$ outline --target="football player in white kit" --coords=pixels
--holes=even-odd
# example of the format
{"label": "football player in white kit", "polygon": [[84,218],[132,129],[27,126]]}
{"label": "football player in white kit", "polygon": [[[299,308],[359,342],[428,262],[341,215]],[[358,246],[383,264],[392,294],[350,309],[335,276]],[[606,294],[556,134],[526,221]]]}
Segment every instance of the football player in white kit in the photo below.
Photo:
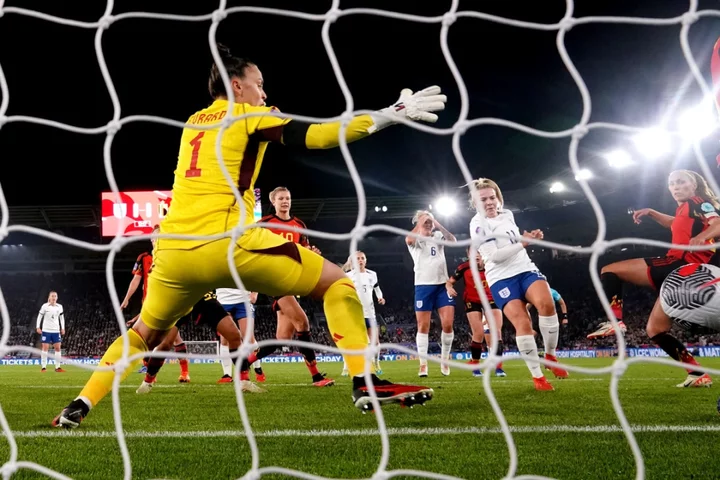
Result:
{"label": "football player in white kit", "polygon": [[[520,352],[531,359],[539,359],[537,345],[533,334],[532,323],[526,308],[526,303],[531,303],[539,310],[539,326],[545,346],[545,359],[557,362],[556,355],[559,333],[559,322],[548,283],[528,255],[525,249],[527,245],[523,238],[543,239],[542,231],[525,232],[521,235],[510,210],[503,209],[503,199],[501,190],[493,180],[481,178],[472,183],[477,197],[471,200],[471,204],[477,211],[470,224],[470,234],[473,239],[484,239],[478,250],[485,264],[485,274],[495,302],[516,329],[516,342]],[[538,363],[526,359],[536,390],[553,390],[552,386],[548,383]],[[563,368],[554,367],[550,369],[557,378],[565,378],[569,375]],[[493,238],[498,234],[505,235],[510,238]]]}
{"label": "football player in white kit", "polygon": [[[255,311],[248,312],[245,302],[249,301],[251,309],[256,302],[258,294],[255,292],[249,292],[234,288],[217,288],[216,291],[217,298],[220,303],[238,325],[243,341],[252,344],[258,344],[252,331],[249,338],[245,338],[248,314]],[[233,361],[229,359],[221,359],[223,371],[223,375],[218,381],[218,383],[233,383],[232,370]],[[266,381],[266,377],[262,369],[261,361],[257,360],[252,366],[255,372],[256,380],[261,383]],[[227,355],[230,351],[228,342],[224,337],[220,336],[220,353]]]}
{"label": "football player in white kit", "polygon": [[[379,336],[379,332],[377,326],[373,327],[373,321],[376,325],[376,317],[373,296],[373,291],[377,298],[378,304],[385,305],[385,300],[382,291],[379,287],[377,273],[366,268],[367,260],[366,256],[361,250],[356,253],[358,269],[354,271],[350,257],[347,262],[343,267],[349,278],[353,281],[363,307],[364,316],[369,340],[375,338],[378,344],[380,343]],[[379,351],[374,360],[374,367],[376,375],[381,375],[382,373],[379,362]],[[342,376],[348,376],[347,365],[345,364],[342,372]]]}
{"label": "football player in white kit", "polygon": [[[441,337],[441,359],[445,361],[449,360],[454,336],[453,324],[454,318],[455,300],[446,291],[445,284],[449,278],[443,245],[437,243],[433,240],[447,240],[454,243],[457,239],[436,220],[430,211],[418,210],[412,220],[415,225],[412,232],[422,236],[419,238],[407,236],[405,241],[414,262],[415,282],[415,309],[418,326],[416,341],[419,355],[427,355],[432,310],[437,310],[441,321],[442,332]],[[421,357],[418,377],[427,377],[428,373],[427,359]],[[450,371],[449,365],[443,361],[440,372],[444,375],[449,375]]]}
{"label": "football player in white kit", "polygon": [[58,296],[55,291],[49,291],[48,301],[42,305],[37,319],[36,328],[37,333],[41,335],[41,372],[46,372],[47,362],[47,358],[50,345],[53,345],[55,362],[55,372],[62,373],[66,372],[61,367],[61,345],[62,337],[65,333],[65,323],[63,307],[57,302]]}

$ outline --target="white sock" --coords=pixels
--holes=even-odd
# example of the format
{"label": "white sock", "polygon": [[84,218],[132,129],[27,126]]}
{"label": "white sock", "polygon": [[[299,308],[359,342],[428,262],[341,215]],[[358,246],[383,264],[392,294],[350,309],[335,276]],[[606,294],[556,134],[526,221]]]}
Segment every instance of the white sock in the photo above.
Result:
{"label": "white sock", "polygon": [[343,371],[347,371],[347,368],[348,370],[347,364],[345,360],[343,360]]}
{"label": "white sock", "polygon": [[516,336],[516,343],[520,353],[535,360],[535,361],[525,359],[525,361],[533,378],[540,378],[544,376],[540,368],[540,364],[536,361],[539,360],[536,342],[533,335],[523,335],[519,336]]}
{"label": "white sock", "polygon": [[559,332],[559,323],[557,314],[550,316],[539,316],[539,327],[543,340],[545,351],[546,354],[554,356],[556,355],[556,349],[558,344]]}
{"label": "white sock", "polygon": [[[419,331],[416,335],[416,341],[418,352],[418,354],[423,355],[427,355],[428,351],[429,338],[429,334],[425,333],[419,333]],[[427,358],[420,358],[419,361],[421,366],[423,365],[427,365]]]}
{"label": "white sock", "polygon": [[55,365],[55,369],[56,369],[60,368],[61,364],[61,352],[59,351],[55,351],[54,353]]}
{"label": "white sock", "polygon": [[454,332],[448,333],[443,331],[441,335],[441,359],[448,359],[451,352],[453,342],[454,338]]}
{"label": "white sock", "polygon": [[41,366],[44,370],[47,366],[47,355],[48,355],[47,351],[42,351],[41,354]]}
{"label": "white sock", "polygon": [[[232,376],[232,361],[228,358],[222,358],[221,363],[223,371],[223,375]],[[220,355],[229,355],[229,346],[225,345],[220,345]]]}
{"label": "white sock", "polygon": [[[259,369],[262,367],[261,362],[261,360],[258,360],[251,365],[253,369]],[[255,350],[257,349],[257,342],[253,342],[252,345],[253,345]]]}

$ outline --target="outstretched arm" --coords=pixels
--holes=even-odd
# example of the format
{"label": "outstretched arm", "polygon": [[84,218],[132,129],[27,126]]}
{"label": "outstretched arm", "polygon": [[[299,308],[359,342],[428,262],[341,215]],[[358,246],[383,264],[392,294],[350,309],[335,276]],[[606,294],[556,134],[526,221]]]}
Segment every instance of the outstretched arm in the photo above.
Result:
{"label": "outstretched arm", "polygon": [[[396,103],[380,111],[376,114],[355,116],[346,127],[346,138],[348,143],[359,140],[388,126],[397,123],[402,119],[435,123],[439,117],[434,112],[444,109],[447,97],[441,94],[441,87],[433,86],[414,93],[408,89],[404,89]],[[271,141],[278,141],[288,146],[301,147],[309,149],[327,149],[339,146],[340,127],[341,121],[316,124],[306,124],[298,121],[286,120],[279,125],[275,122],[268,122],[267,128],[263,128],[263,122],[258,126],[258,130],[263,133],[266,140]]]}
{"label": "outstretched arm", "polygon": [[[408,236],[406,236],[406,244],[409,246],[415,246],[415,245],[418,240],[416,237]],[[419,220],[415,227],[411,230],[412,233],[419,234],[422,224],[420,220]],[[421,219],[422,221],[422,216]]]}
{"label": "outstretched arm", "polygon": [[637,210],[633,212],[633,220],[636,224],[640,224],[643,217],[647,216],[662,226],[666,228],[671,228],[674,217],[657,211],[653,209],[649,208],[642,208],[644,209]]}

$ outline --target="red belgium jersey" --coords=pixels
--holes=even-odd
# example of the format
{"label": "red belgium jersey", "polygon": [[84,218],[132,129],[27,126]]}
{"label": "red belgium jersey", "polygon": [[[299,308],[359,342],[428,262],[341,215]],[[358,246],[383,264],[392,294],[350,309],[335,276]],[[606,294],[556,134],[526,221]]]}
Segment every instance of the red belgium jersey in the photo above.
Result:
{"label": "red belgium jersey", "polygon": [[[300,246],[309,247],[309,241],[307,236],[296,231],[292,231],[272,228],[273,227],[265,227],[274,233],[281,236],[287,240],[302,245]],[[283,220],[275,214],[271,214],[261,218],[260,222],[290,226],[300,228],[307,228],[304,222],[298,218],[294,216],[287,220]]]}
{"label": "red belgium jersey", "polygon": [[147,293],[148,277],[152,269],[153,260],[151,252],[145,252],[138,256],[132,271],[133,275],[141,275],[143,283],[143,295],[142,297],[143,303]]}
{"label": "red belgium jersey", "polygon": [[[699,197],[693,197],[677,207],[674,219],[671,225],[672,239],[672,244],[689,245],[691,239],[706,230],[709,226],[711,220],[720,216],[718,211],[711,203],[706,201]],[[666,255],[669,257],[682,259],[689,263],[709,263],[715,253],[714,249],[702,251],[685,251],[671,248]],[[706,243],[710,244],[714,243],[714,239],[708,239]]]}
{"label": "red belgium jersey", "polygon": [[[481,303],[481,299],[477,291],[473,277],[469,261],[465,261],[458,266],[452,277],[457,281],[464,278],[465,286],[463,296],[463,302]],[[480,269],[479,274],[484,289],[489,301],[492,302],[493,298],[483,269]]]}

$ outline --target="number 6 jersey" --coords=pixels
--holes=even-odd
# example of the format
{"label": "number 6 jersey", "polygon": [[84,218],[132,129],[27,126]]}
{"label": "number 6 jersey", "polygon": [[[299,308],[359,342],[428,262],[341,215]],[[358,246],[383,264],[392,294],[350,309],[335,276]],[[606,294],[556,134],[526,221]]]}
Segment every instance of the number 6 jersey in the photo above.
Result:
{"label": "number 6 jersey", "polygon": [[[484,237],[484,242],[480,246],[479,251],[485,264],[485,272],[488,283],[492,285],[497,281],[510,278],[522,273],[538,270],[537,266],[533,263],[522,244],[522,237],[514,219],[512,212],[508,210],[501,210],[496,218],[488,218],[484,215],[477,213],[470,222],[470,233],[472,239]],[[510,238],[495,238],[494,235],[505,235]]]}
{"label": "number 6 jersey", "polygon": [[444,246],[433,241],[445,239],[443,235],[440,231],[434,231],[431,237],[420,237],[415,240],[414,245],[408,245],[408,249],[414,262],[415,285],[437,285],[444,284],[449,278],[444,250]]}

